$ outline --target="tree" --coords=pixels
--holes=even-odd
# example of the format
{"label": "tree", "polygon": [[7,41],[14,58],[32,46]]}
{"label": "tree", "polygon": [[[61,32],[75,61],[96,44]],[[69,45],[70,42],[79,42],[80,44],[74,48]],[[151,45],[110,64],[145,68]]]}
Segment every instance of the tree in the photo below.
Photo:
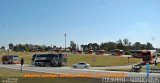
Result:
{"label": "tree", "polygon": [[129,41],[126,37],[123,41],[125,46],[127,46],[129,43]]}
{"label": "tree", "polygon": [[146,44],[141,44],[140,47],[141,51],[142,50],[146,49]]}
{"label": "tree", "polygon": [[0,49],[4,51],[5,51],[5,46],[2,46]]}
{"label": "tree", "polygon": [[87,52],[88,50],[88,45],[81,45],[81,47],[82,51]]}
{"label": "tree", "polygon": [[124,50],[124,46],[121,39],[120,38],[117,42],[117,48],[120,49]]}
{"label": "tree", "polygon": [[133,49],[137,50],[141,50],[141,43],[139,42],[135,42],[135,44],[133,44]]}
{"label": "tree", "polygon": [[108,43],[106,41],[105,43],[101,43],[100,46],[101,51],[102,50],[106,50],[107,52],[107,45]]}
{"label": "tree", "polygon": [[70,41],[70,49],[72,53],[74,49],[75,51],[76,49],[76,43],[75,45],[74,41]]}
{"label": "tree", "polygon": [[10,43],[9,43],[9,48],[10,50],[14,50],[14,44]]}
{"label": "tree", "polygon": [[147,42],[146,47],[147,50],[153,50],[154,47],[153,47],[151,43]]}
{"label": "tree", "polygon": [[107,46],[108,51],[110,52],[112,50],[116,49],[117,45],[116,43],[112,42],[108,42],[106,48]]}

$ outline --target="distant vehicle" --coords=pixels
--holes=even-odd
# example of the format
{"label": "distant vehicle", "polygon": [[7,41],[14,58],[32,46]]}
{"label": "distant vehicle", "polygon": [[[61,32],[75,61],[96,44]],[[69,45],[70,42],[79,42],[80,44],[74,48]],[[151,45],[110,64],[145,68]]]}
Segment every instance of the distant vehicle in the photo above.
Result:
{"label": "distant vehicle", "polygon": [[157,56],[155,52],[151,50],[143,50],[141,53],[143,61],[143,64],[150,63],[150,64],[154,64],[157,59]]}
{"label": "distant vehicle", "polygon": [[124,51],[119,49],[114,49],[116,50],[111,50],[111,54],[115,56],[122,56],[124,53]]}
{"label": "distant vehicle", "polygon": [[65,54],[36,54],[32,56],[32,65],[39,66],[49,66],[54,67],[52,66],[58,67],[65,66],[67,63],[67,55]]}
{"label": "distant vehicle", "polygon": [[142,52],[141,54],[142,50],[131,50],[130,53],[131,51],[131,56],[134,57],[138,58],[142,58]]}
{"label": "distant vehicle", "polygon": [[77,64],[73,64],[73,68],[78,69],[76,68],[81,69],[89,69],[90,66],[91,65],[84,62],[81,62]]}
{"label": "distant vehicle", "polygon": [[104,50],[97,50],[96,53],[96,55],[102,55],[106,53],[106,51]]}
{"label": "distant vehicle", "polygon": [[19,57],[16,55],[4,55],[6,56],[2,56],[2,63],[5,64],[18,64],[19,62]]}
{"label": "distant vehicle", "polygon": [[131,55],[132,57],[141,58],[143,57],[143,52],[146,51],[150,51],[151,53],[151,54],[156,52],[156,50],[131,50],[130,53],[131,51]]}

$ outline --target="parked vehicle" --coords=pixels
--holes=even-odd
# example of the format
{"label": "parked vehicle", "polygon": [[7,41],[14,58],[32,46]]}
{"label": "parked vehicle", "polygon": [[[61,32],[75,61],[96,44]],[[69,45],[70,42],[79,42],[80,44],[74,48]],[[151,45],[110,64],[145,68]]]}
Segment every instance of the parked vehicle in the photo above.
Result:
{"label": "parked vehicle", "polygon": [[124,53],[124,51],[119,49],[114,49],[116,50],[112,50],[110,51],[113,56],[122,56]]}
{"label": "parked vehicle", "polygon": [[130,53],[131,51],[131,56],[134,57],[138,58],[142,58],[142,50],[131,50]]}
{"label": "parked vehicle", "polygon": [[157,56],[154,51],[147,50],[143,50],[142,53],[143,64],[150,63],[150,64],[154,64],[155,62],[156,60],[157,62]]}
{"label": "parked vehicle", "polygon": [[2,63],[5,64],[18,64],[19,62],[19,57],[16,55],[4,55],[6,56],[2,56]]}
{"label": "parked vehicle", "polygon": [[64,55],[66,54],[36,54],[32,56],[32,65],[39,66],[51,66],[51,67],[55,66],[55,67],[59,66],[59,67],[63,66],[67,64],[67,56]]}
{"label": "parked vehicle", "polygon": [[138,58],[142,58],[145,54],[142,54],[146,51],[147,51],[151,53],[153,55],[155,55],[156,51],[157,50],[131,50],[130,53],[131,51],[131,56],[134,57]]}
{"label": "parked vehicle", "polygon": [[81,69],[89,69],[90,66],[91,65],[84,62],[79,62],[81,63],[73,64],[73,68],[78,69],[76,68]]}

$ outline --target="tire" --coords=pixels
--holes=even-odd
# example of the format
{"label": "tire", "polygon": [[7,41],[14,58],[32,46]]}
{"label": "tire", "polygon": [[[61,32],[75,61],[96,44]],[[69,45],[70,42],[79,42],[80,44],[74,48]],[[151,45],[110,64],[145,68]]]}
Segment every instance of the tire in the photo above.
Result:
{"label": "tire", "polygon": [[37,62],[37,66],[40,66],[39,62],[38,64]]}
{"label": "tire", "polygon": [[36,62],[34,65],[37,66],[38,66]]}
{"label": "tire", "polygon": [[73,66],[73,68],[77,69],[77,66]]}
{"label": "tire", "polygon": [[54,67],[54,66],[51,62],[50,67]]}
{"label": "tire", "polygon": [[58,67],[62,67],[61,63],[58,63]]}
{"label": "tire", "polygon": [[41,67],[45,67],[45,65],[43,64],[41,64]]}

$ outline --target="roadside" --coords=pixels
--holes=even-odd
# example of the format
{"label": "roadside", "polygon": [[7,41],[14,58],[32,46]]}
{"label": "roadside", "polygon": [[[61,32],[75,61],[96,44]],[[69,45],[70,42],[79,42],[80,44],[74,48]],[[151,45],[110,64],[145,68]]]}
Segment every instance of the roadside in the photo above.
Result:
{"label": "roadside", "polygon": [[[2,82],[3,83],[3,81],[11,81],[8,79],[12,79],[12,82],[13,83],[54,83],[52,82],[59,83],[82,83],[83,80],[83,83],[100,83],[102,82],[101,79],[95,78],[52,78],[44,77],[28,78],[24,78],[24,74],[27,74],[25,73],[30,74],[28,73],[33,74],[42,74],[44,73],[35,72],[27,71],[19,72],[19,70],[13,69],[4,68],[0,67],[0,72],[1,70],[0,74],[0,78],[2,77],[2,80],[0,79],[0,83]],[[77,81],[77,80],[81,80],[82,81]],[[14,80],[17,82],[13,82]]]}

